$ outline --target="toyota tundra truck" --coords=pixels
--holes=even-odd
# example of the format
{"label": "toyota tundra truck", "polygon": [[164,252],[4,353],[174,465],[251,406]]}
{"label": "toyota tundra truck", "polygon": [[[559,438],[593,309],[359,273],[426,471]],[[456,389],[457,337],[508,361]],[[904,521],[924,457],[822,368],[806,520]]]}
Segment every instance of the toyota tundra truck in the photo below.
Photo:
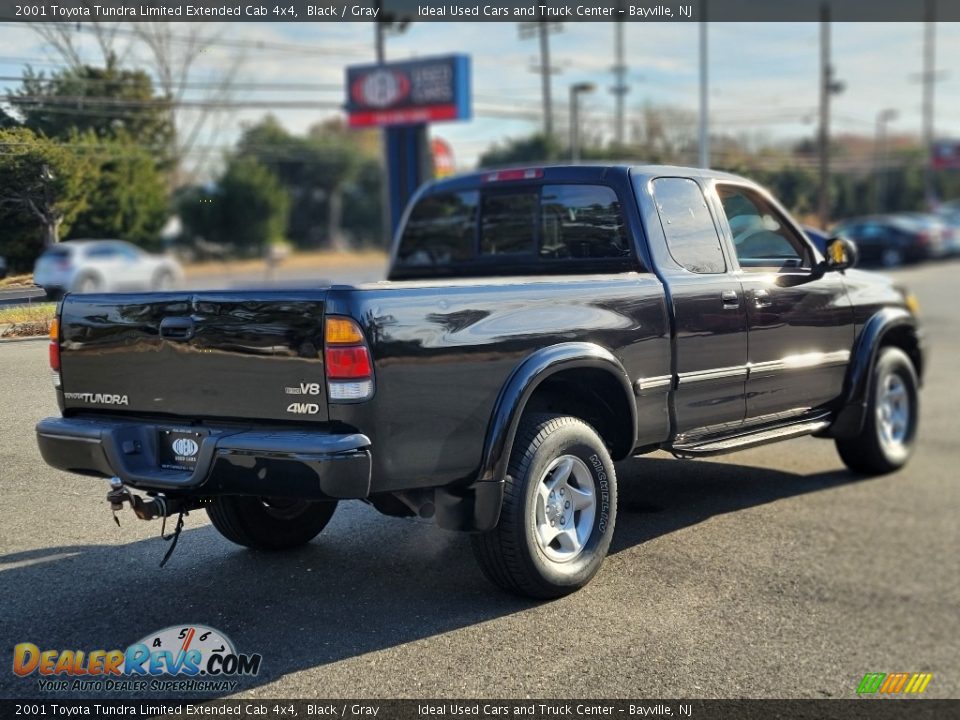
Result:
{"label": "toyota tundra truck", "polygon": [[566,166],[483,172],[429,183],[413,198],[393,242],[387,281],[287,290],[69,294],[60,303],[48,350],[61,416],[41,420],[35,431],[44,461],[65,472],[110,479],[108,498],[116,511],[129,503],[140,518],[167,518],[203,508],[219,533],[240,546],[278,551],[308,543],[325,528],[340,501],[359,499],[387,515],[432,518],[440,528],[469,532],[478,563],[489,580],[508,591],[538,598],[553,598],[579,589],[596,574],[610,546],[617,514],[617,461],[662,449],[680,458],[699,458],[808,435],[833,440],[844,463],[856,473],[885,474],[905,465],[915,442],[924,351],[915,298],[883,277],[854,270],[857,249],[844,237],[833,238],[822,255],[786,211],[761,187],[734,175],[679,167]]}

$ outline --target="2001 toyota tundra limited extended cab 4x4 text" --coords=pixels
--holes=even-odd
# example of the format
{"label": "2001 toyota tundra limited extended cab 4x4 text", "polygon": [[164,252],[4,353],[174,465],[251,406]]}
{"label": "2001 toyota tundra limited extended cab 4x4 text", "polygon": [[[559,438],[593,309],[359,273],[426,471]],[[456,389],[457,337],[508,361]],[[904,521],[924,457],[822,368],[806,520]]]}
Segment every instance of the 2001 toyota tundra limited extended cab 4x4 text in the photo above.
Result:
{"label": "2001 toyota tundra limited extended cab 4x4 text", "polygon": [[67,295],[49,348],[62,415],[38,423],[38,442],[45,462],[64,471],[112,478],[108,498],[116,510],[127,501],[142,518],[165,517],[204,507],[218,532],[240,545],[277,551],[307,543],[325,528],[339,500],[359,498],[387,515],[433,517],[441,528],[473,532],[475,554],[488,579],[511,591],[543,599],[581,588],[596,573],[609,547],[616,519],[617,481],[614,461],[661,448],[688,459],[806,435],[833,439],[845,464],[859,473],[889,473],[906,463],[916,436],[923,351],[914,298],[884,278],[850,269],[857,249],[844,238],[833,239],[824,258],[780,205],[758,186],[734,175],[672,167],[574,166],[486,172],[428,184],[412,201],[394,243],[388,282],[298,290]]}

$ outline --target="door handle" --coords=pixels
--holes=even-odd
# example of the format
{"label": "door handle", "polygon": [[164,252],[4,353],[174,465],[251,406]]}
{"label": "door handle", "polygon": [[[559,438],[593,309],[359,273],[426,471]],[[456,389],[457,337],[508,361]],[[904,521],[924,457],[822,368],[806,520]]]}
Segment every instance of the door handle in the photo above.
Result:
{"label": "door handle", "polygon": [[754,303],[756,308],[766,308],[772,306],[772,301],[767,290],[760,289],[754,291]]}
{"label": "door handle", "polygon": [[735,309],[739,307],[739,296],[737,292],[732,290],[725,290],[721,292],[721,298],[724,309]]}
{"label": "door handle", "polygon": [[188,340],[193,337],[195,329],[195,323],[191,317],[166,317],[161,322],[159,328],[160,337],[171,340],[177,340],[179,341]]}

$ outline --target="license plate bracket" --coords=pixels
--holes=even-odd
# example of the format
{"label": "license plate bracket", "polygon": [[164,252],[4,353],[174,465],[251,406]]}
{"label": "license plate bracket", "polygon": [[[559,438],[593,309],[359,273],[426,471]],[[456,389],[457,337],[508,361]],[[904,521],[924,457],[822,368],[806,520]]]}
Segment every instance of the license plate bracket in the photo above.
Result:
{"label": "license plate bracket", "polygon": [[198,460],[203,433],[194,430],[176,429],[160,429],[158,440],[158,464],[161,469],[193,472]]}

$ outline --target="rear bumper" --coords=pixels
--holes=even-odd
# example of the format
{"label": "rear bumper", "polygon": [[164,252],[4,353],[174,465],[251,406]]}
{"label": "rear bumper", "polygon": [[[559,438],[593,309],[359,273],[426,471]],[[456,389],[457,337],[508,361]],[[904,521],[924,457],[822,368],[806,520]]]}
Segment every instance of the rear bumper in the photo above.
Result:
{"label": "rear bumper", "polygon": [[[38,444],[43,459],[53,467],[73,473],[107,477],[118,476],[126,485],[145,490],[206,496],[232,494],[328,499],[366,498],[370,492],[371,460],[369,439],[361,434],[335,434],[321,431],[279,430],[258,430],[239,428],[196,427],[182,428],[174,424],[80,418],[45,418],[36,427]],[[194,471],[176,471],[160,468],[157,458],[159,433],[163,429],[182,429],[202,433]]]}

